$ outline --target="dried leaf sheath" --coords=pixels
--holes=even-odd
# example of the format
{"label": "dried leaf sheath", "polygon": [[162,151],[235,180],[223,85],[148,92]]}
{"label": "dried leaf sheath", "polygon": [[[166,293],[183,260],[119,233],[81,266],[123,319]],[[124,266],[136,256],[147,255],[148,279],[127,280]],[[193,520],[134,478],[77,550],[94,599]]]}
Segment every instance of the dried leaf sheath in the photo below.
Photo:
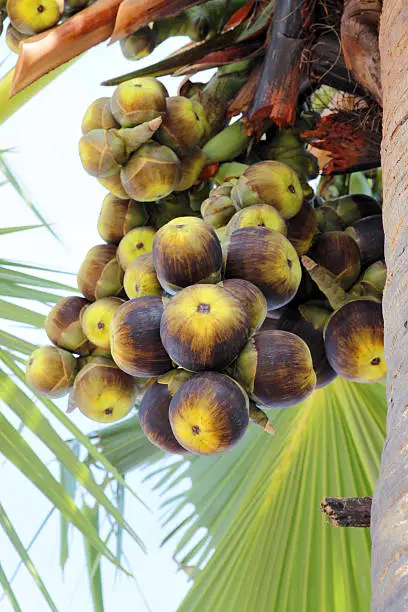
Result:
{"label": "dried leaf sheath", "polygon": [[91,47],[98,44],[109,37],[113,30],[114,22],[121,0],[98,0],[94,4],[76,14],[60,25],[38,35],[32,37],[21,43],[19,56],[11,89],[11,95],[13,95],[52,70],[84,52]]}
{"label": "dried leaf sheath", "polygon": [[299,91],[301,76],[301,57],[314,15],[314,0],[280,0],[276,5],[275,13],[270,31],[270,36],[260,83],[249,114],[251,120],[256,120],[268,116],[278,125],[284,127],[294,124],[296,114],[296,104]]}

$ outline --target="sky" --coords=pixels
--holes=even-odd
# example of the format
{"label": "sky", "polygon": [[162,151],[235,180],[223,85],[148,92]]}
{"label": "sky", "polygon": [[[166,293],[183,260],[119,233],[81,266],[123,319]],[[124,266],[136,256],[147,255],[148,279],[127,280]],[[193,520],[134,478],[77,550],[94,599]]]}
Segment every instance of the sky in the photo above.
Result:
{"label": "sky", "polygon": [[[83,170],[77,151],[82,118],[88,105],[98,97],[111,94],[113,89],[98,86],[104,79],[125,73],[174,51],[183,41],[179,39],[165,44],[151,56],[136,64],[123,58],[118,43],[110,47],[103,44],[91,50],[23,107],[0,128],[0,148],[15,148],[8,156],[8,162],[29,196],[62,239],[61,245],[44,228],[0,237],[0,257],[37,264],[76,273],[88,249],[101,241],[96,229],[99,210],[106,191],[97,181]],[[160,549],[160,542],[168,531],[159,528],[159,495],[151,491],[152,483],[142,483],[144,473],[135,470],[129,477],[129,483],[154,513],[149,513],[135,500],[127,496],[125,516],[149,548],[146,556],[133,544],[125,540],[125,550],[130,565],[143,593],[141,598],[136,582],[123,576],[116,576],[110,564],[103,564],[103,581],[106,612],[122,609],[130,611],[174,612],[192,584],[172,559],[173,541]],[[33,547],[31,553],[34,562],[57,604],[59,612],[87,612],[92,609],[88,586],[82,538],[77,532],[73,540],[71,556],[63,577],[58,566],[59,550],[59,516],[55,513]],[[2,462],[0,466],[1,501],[26,546],[49,510],[51,504],[14,467]],[[11,187],[5,186],[0,191],[1,227],[39,223]],[[24,612],[41,612],[49,608],[27,571],[23,567],[12,585]],[[0,559],[8,578],[14,570],[19,558],[0,529]],[[85,432],[93,431],[96,426],[77,410],[72,413],[72,420]],[[1,70],[12,67],[15,58],[0,40],[0,58],[8,57]],[[32,435],[24,433],[44,461],[52,459]],[[178,79],[163,78],[171,96],[176,94]],[[47,343],[45,332],[35,338],[24,329],[24,337],[34,342]],[[8,612],[12,609],[4,597],[0,602],[0,612]],[[7,408],[2,406],[8,419],[14,420]],[[57,466],[54,462],[48,467],[57,474]],[[66,398],[57,402],[64,410]],[[76,278],[70,277],[68,283],[73,284]],[[182,483],[180,490],[189,484]]]}

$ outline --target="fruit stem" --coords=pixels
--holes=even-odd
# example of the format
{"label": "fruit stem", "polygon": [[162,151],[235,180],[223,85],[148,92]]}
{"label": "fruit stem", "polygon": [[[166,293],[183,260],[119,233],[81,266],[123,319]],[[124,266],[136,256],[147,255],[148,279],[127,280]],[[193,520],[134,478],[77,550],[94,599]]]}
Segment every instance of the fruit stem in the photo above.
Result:
{"label": "fruit stem", "polygon": [[207,163],[230,161],[246,150],[251,140],[251,136],[248,136],[245,132],[244,124],[239,121],[225,128],[205,144],[203,148],[203,151],[207,158]]}
{"label": "fruit stem", "polygon": [[325,268],[307,256],[302,256],[301,259],[303,265],[309,274],[311,278],[322,292],[327,298],[332,308],[336,310],[354,298],[349,296],[340,285],[337,280],[335,275]]}
{"label": "fruit stem", "polygon": [[250,418],[253,422],[261,427],[264,431],[270,435],[275,435],[276,431],[272,424],[269,420],[265,412],[259,408],[252,402],[250,402],[249,409],[249,414]]}
{"label": "fruit stem", "polygon": [[129,154],[134,151],[151,139],[154,134],[159,128],[162,122],[162,117],[158,117],[150,121],[145,122],[137,126],[130,128],[122,128],[118,130],[114,130],[118,137],[125,143],[128,155]]}

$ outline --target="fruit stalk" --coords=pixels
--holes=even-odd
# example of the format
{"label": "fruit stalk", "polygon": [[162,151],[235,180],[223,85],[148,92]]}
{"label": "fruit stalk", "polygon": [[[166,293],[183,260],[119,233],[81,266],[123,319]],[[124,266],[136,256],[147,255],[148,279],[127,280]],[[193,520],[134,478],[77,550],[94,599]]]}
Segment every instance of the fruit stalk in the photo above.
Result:
{"label": "fruit stalk", "polygon": [[308,256],[302,256],[301,259],[303,265],[312,279],[327,298],[332,308],[336,310],[352,299],[336,280],[336,276],[322,266],[318,264]]}
{"label": "fruit stalk", "polygon": [[270,435],[275,435],[276,431],[272,424],[269,420],[267,416],[264,411],[257,407],[255,403],[250,402],[249,407],[249,416],[251,421],[256,424],[260,426],[266,433]]}

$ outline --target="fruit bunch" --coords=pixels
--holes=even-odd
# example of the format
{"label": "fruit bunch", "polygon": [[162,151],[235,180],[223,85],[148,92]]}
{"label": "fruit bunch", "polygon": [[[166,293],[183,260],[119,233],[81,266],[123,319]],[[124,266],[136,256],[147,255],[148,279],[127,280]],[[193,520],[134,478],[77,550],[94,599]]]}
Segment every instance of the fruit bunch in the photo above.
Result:
{"label": "fruit bunch", "polygon": [[130,80],[118,86],[111,98],[97,99],[86,112],[79,149],[83,167],[110,190],[103,202],[97,226],[104,243],[90,248],[78,272],[78,287],[83,297],[70,296],[57,303],[46,318],[46,332],[53,345],[36,349],[27,363],[27,381],[39,393],[56,398],[70,392],[70,404],[95,421],[112,422],[127,416],[138,398],[140,425],[150,441],[168,452],[213,455],[230,449],[244,435],[250,419],[269,432],[273,431],[264,410],[291,407],[340,375],[352,381],[375,382],[385,375],[381,298],[385,282],[384,245],[381,212],[376,199],[363,195],[350,195],[326,201],[316,197],[307,181],[317,173],[312,159],[294,130],[268,134],[250,153],[244,152],[248,139],[239,123],[228,126],[209,140],[211,126],[199,101],[179,96],[170,98],[159,81],[150,78]]}

